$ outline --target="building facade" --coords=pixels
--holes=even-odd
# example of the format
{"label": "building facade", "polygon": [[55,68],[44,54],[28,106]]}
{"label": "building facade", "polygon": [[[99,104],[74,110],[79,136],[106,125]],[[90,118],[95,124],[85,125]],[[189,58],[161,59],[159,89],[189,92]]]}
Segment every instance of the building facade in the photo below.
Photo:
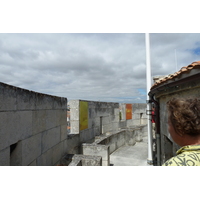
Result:
{"label": "building facade", "polygon": [[150,90],[149,95],[152,101],[156,107],[156,138],[157,151],[154,160],[156,160],[157,165],[161,165],[167,160],[175,155],[177,150],[181,147],[174,143],[168,131],[168,116],[167,109],[166,105],[169,100],[174,97],[183,97],[200,98],[200,61],[197,62],[194,62],[186,67],[182,67],[178,72],[169,75],[156,80],[154,84]]}

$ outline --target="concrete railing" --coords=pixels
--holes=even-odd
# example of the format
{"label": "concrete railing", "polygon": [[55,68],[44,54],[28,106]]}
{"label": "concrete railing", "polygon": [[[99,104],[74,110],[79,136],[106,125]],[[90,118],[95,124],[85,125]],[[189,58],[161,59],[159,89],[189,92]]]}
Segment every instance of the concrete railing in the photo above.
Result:
{"label": "concrete railing", "polygon": [[110,166],[110,155],[116,150],[121,147],[125,145],[129,145],[133,146],[136,142],[140,142],[143,140],[143,136],[146,131],[146,125],[141,125],[143,126],[133,126],[118,132],[111,133],[109,132],[105,134],[98,136],[95,137],[95,141],[91,144],[85,143],[82,144],[82,149],[83,155],[76,155],[74,160],[68,165],[71,166],[77,166],[81,164],[76,160],[80,160],[85,163],[88,158],[88,156],[95,156],[93,157],[89,157],[90,159],[94,159],[93,162],[88,162],[87,161],[88,165],[92,165],[92,163],[94,163],[99,166],[101,163],[99,162],[95,162],[96,157],[98,157],[102,158],[102,167],[103,166]]}
{"label": "concrete railing", "polygon": [[68,154],[64,156],[61,160],[59,166],[102,166],[102,157],[100,156],[86,155],[76,154],[72,155],[74,154]]}

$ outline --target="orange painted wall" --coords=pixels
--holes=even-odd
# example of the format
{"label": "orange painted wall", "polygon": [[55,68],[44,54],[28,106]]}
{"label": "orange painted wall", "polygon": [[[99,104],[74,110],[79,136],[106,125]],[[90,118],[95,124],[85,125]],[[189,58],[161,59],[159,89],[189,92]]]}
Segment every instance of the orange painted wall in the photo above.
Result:
{"label": "orange painted wall", "polygon": [[131,119],[132,119],[132,104],[126,104],[126,120]]}

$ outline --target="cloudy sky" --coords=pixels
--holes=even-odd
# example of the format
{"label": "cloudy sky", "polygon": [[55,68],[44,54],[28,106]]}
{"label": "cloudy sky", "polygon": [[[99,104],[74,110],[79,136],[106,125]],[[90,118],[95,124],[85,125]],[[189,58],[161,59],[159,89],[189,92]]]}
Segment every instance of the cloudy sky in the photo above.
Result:
{"label": "cloudy sky", "polygon": [[[115,102],[145,102],[146,98],[146,60],[145,37],[145,33],[110,33],[106,34],[102,33],[97,34],[93,33],[78,33],[74,34],[70,33],[52,34],[48,33],[34,34],[27,33],[21,34],[7,33],[0,33],[0,80],[2,82],[34,91],[58,96],[67,97],[69,100],[74,99]],[[175,72],[182,67],[200,59],[200,34],[168,33],[154,33],[150,34],[151,66],[152,76],[159,75],[167,75]]]}

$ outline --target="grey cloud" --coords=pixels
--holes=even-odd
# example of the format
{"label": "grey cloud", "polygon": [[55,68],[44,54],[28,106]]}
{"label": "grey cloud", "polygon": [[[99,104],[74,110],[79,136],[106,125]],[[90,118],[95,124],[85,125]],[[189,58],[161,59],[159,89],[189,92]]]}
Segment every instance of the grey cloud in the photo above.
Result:
{"label": "grey cloud", "polygon": [[[0,75],[1,81],[28,89],[59,96],[64,96],[70,99],[87,99],[107,101],[116,101],[120,102],[124,101],[145,102],[146,96],[137,89],[146,90],[146,63],[145,40],[145,34],[123,34],[0,34]],[[199,57],[188,50],[199,47],[199,38],[200,34],[150,34],[152,76],[157,75],[167,75],[176,71],[174,51],[176,49],[179,68],[189,64]]]}

